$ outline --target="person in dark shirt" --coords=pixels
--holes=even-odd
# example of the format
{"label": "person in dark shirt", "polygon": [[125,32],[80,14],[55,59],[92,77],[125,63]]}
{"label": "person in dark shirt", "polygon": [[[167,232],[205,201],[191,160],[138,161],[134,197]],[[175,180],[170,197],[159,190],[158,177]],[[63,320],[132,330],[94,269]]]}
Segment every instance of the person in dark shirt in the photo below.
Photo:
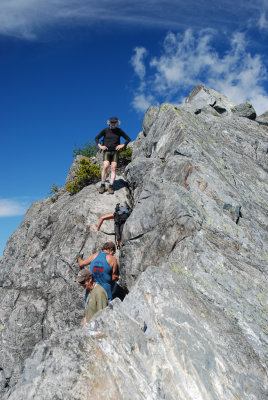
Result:
{"label": "person in dark shirt", "polygon": [[[109,167],[111,164],[110,183],[109,181],[108,191],[110,194],[114,194],[114,184],[116,173],[116,169],[119,158],[119,151],[126,146],[130,141],[130,139],[122,129],[118,128],[120,122],[117,117],[111,117],[108,121],[109,127],[104,129],[96,136],[95,141],[98,146],[103,152],[103,166],[101,180],[101,185],[99,189],[99,193],[105,193],[105,183]],[[120,144],[120,139],[122,136],[125,140],[126,143]],[[100,143],[101,138],[103,138],[103,144]]]}

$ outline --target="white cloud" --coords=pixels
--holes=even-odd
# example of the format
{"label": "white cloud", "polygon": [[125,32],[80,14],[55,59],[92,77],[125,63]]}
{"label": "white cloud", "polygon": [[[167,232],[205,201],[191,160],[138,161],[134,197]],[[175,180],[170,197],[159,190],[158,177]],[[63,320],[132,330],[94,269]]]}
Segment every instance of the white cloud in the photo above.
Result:
{"label": "white cloud", "polygon": [[8,217],[15,216],[24,215],[27,210],[28,206],[25,201],[22,201],[10,199],[0,199],[0,217]]}
{"label": "white cloud", "polygon": [[151,95],[145,96],[143,93],[139,94],[137,93],[134,98],[132,102],[133,107],[139,112],[143,112],[147,110],[152,104],[156,105],[156,99]]}
{"label": "white cloud", "polygon": [[[194,0],[149,0],[112,0],[60,0],[0,0],[0,34],[27,39],[36,39],[50,28],[54,29],[63,24],[69,27],[80,25],[86,25],[97,24],[105,22],[120,25],[146,27],[151,26],[162,29],[184,30],[186,26],[194,26],[197,30],[209,26],[215,28],[219,26],[230,31],[240,24],[244,24],[251,18],[257,20],[265,8],[263,0],[255,0],[254,4],[240,0],[226,0],[213,6],[209,0],[204,0],[198,3]],[[266,22],[264,13],[260,20],[260,25]]]}
{"label": "white cloud", "polygon": [[[94,0],[47,0],[43,1],[37,0],[1,0],[0,7],[0,34],[17,37],[25,39],[35,39],[49,28],[54,28],[58,26],[66,24],[67,27],[78,25],[90,25],[95,23],[106,22],[128,25],[131,24],[137,25],[142,24],[145,26],[152,25],[161,27],[165,27],[169,26],[174,28],[180,25],[172,13],[166,12],[158,15],[160,0],[148,0],[145,4],[143,0],[130,1],[126,0],[98,0],[98,3]],[[171,7],[175,7],[175,0],[166,0],[165,2]]]}
{"label": "white cloud", "polygon": [[259,17],[258,25],[261,31],[262,30],[268,30],[268,20],[267,20],[265,11],[262,11],[260,14],[260,19]]}
{"label": "white cloud", "polygon": [[[213,30],[203,30],[198,34],[194,34],[191,29],[187,29],[183,34],[168,33],[160,50],[161,55],[153,57],[149,62],[149,72],[140,76],[140,83],[136,92],[133,104],[137,111],[141,111],[142,100],[137,102],[137,99],[150,99],[156,102],[167,102],[178,103],[179,98],[189,94],[193,87],[199,83],[223,93],[236,103],[251,101],[258,114],[268,110],[268,95],[263,86],[267,82],[266,69],[260,54],[250,54],[247,50],[247,42],[244,34],[236,33],[232,36],[227,50],[221,55],[215,46],[217,32]],[[144,101],[144,110],[148,103]]]}
{"label": "white cloud", "polygon": [[131,58],[131,64],[133,67],[135,72],[141,80],[144,78],[146,71],[145,69],[144,58],[147,54],[147,50],[143,47],[136,47],[134,50],[134,54]]}

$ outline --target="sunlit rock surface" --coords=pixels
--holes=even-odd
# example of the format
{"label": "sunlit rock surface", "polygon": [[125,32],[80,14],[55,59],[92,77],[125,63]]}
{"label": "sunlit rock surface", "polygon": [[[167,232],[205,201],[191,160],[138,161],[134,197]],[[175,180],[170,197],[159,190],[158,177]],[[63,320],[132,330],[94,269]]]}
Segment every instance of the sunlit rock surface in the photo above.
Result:
{"label": "sunlit rock surface", "polygon": [[[1,330],[4,360],[0,377],[6,389],[6,399],[108,399],[263,400],[267,399],[267,341],[268,327],[267,304],[268,222],[268,133],[266,127],[244,115],[231,111],[235,104],[223,95],[199,85],[189,96],[185,105],[175,107],[169,104],[149,108],[144,118],[143,129],[133,146],[133,159],[126,169],[133,211],[124,228],[124,246],[120,253],[120,283],[131,292],[122,303],[117,299],[91,321],[84,330],[78,329],[82,313],[81,292],[74,282],[77,268],[74,258],[76,251],[92,252],[109,237],[108,232],[87,232],[86,227],[129,195],[120,180],[116,197],[105,194],[100,197],[92,185],[73,197],[63,193],[53,205],[49,199],[33,205],[20,228],[11,238],[7,245],[1,267],[1,304],[5,305],[1,318]],[[20,365],[39,341],[20,374]]]}
{"label": "sunlit rock surface", "polygon": [[114,241],[114,226],[113,221],[105,221],[99,232],[89,230],[90,225],[96,225],[101,215],[113,212],[117,203],[125,201],[127,193],[123,178],[119,176],[115,188],[115,193],[112,197],[107,192],[103,194],[100,202],[100,195],[97,190],[99,185],[89,185],[77,194],[72,196],[62,189],[52,197],[55,201],[50,198],[34,203],[27,212],[21,225],[9,239],[0,263],[0,330],[1,346],[0,369],[0,388],[4,391],[16,382],[21,371],[22,363],[31,353],[36,343],[49,337],[56,332],[77,327],[81,324],[81,319],[84,312],[82,306],[83,291],[75,281],[79,268],[75,257],[77,253],[83,251],[86,257],[99,250],[106,241]]}
{"label": "sunlit rock surface", "polygon": [[27,398],[39,400],[52,399],[120,399],[124,400],[139,399],[181,399],[185,400],[214,399],[265,399],[265,371],[258,358],[245,338],[235,318],[230,318],[213,305],[204,295],[193,288],[190,281],[179,267],[175,266],[151,267],[140,277],[133,290],[123,302],[116,300],[83,330],[70,331],[62,335],[58,334],[49,341],[44,342],[36,348],[32,356],[26,363],[26,367],[16,390],[10,398],[14,400]]}

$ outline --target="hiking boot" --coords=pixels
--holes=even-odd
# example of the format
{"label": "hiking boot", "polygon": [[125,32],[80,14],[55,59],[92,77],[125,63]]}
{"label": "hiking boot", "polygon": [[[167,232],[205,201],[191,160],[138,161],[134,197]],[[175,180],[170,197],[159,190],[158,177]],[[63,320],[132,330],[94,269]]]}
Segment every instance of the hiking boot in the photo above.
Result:
{"label": "hiking boot", "polygon": [[105,184],[101,184],[101,185],[98,191],[101,195],[102,194],[105,192]]}
{"label": "hiking boot", "polygon": [[114,189],[113,185],[110,184],[108,187],[108,193],[110,194],[114,194]]}

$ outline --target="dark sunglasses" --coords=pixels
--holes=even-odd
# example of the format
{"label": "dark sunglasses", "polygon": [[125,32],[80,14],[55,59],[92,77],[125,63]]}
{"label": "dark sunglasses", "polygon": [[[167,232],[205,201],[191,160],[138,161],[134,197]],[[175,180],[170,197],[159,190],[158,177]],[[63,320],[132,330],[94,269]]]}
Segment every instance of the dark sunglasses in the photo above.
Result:
{"label": "dark sunglasses", "polygon": [[85,285],[86,281],[86,280],[83,281],[78,283],[82,286]]}

